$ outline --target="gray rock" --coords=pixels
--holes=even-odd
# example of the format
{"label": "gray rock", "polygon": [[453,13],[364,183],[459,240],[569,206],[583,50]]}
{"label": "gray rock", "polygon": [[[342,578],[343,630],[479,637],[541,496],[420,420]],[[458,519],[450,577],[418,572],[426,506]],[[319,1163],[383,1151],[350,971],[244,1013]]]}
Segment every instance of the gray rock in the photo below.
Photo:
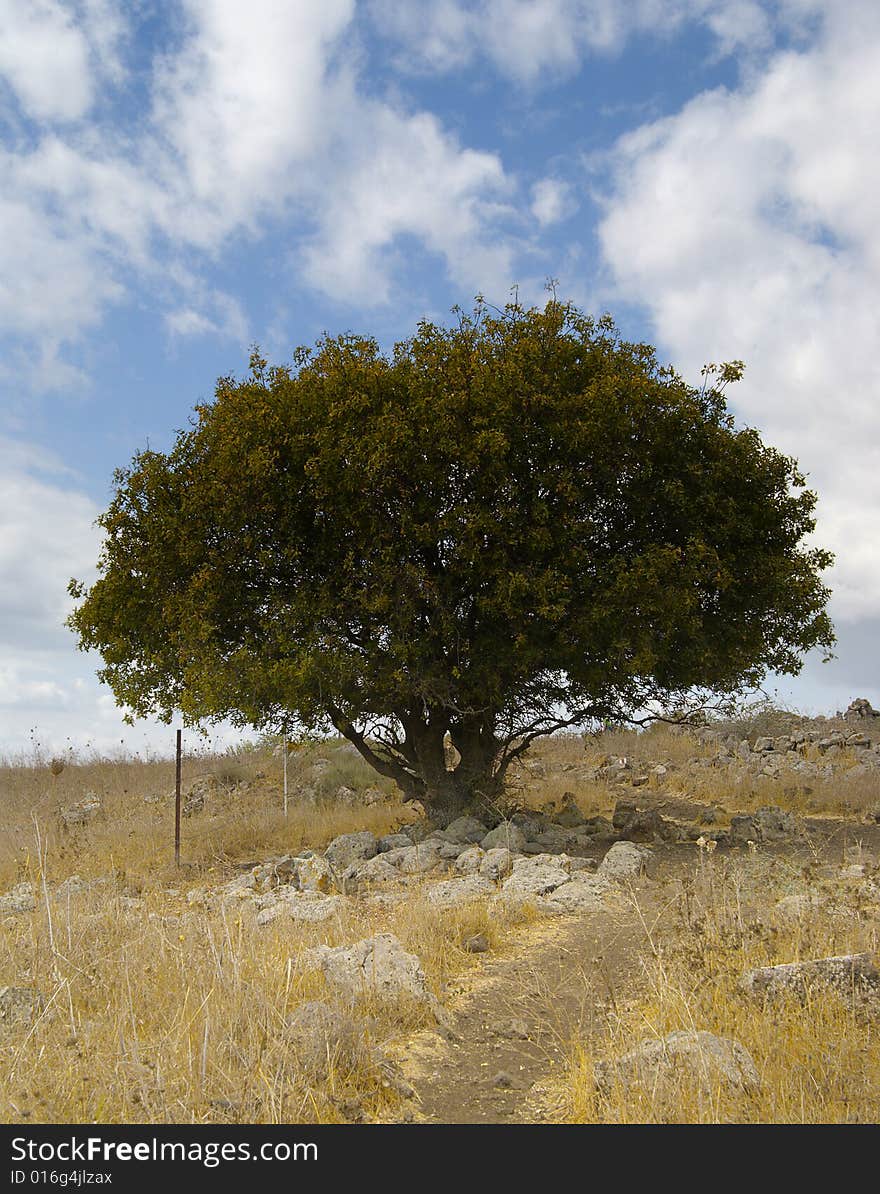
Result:
{"label": "gray rock", "polygon": [[26,882],[17,885],[8,892],[0,897],[0,915],[15,914],[21,914],[35,910],[36,902],[33,884]]}
{"label": "gray rock", "polygon": [[595,1068],[596,1083],[600,1093],[607,1094],[618,1084],[626,1088],[637,1087],[659,1099],[675,1098],[682,1081],[696,1084],[706,1096],[711,1096],[720,1084],[735,1092],[751,1092],[758,1089],[760,1081],[756,1066],[748,1051],[737,1041],[704,1031],[677,1031],[659,1039],[648,1039],[620,1057],[598,1063]]}
{"label": "gray rock", "polygon": [[455,860],[455,871],[462,875],[469,875],[478,873],[483,860],[486,856],[485,852],[478,846],[471,846],[466,848]]}
{"label": "gray rock", "polygon": [[525,833],[515,824],[511,822],[503,822],[486,834],[481,841],[482,848],[487,851],[497,847],[507,848],[511,853],[520,853],[525,845],[527,840]]}
{"label": "gray rock", "polygon": [[472,816],[463,816],[458,818],[446,827],[446,834],[450,841],[456,841],[463,844],[471,844],[479,842],[485,837],[488,831],[485,825]]}
{"label": "gray rock", "polygon": [[41,993],[34,988],[13,986],[0,987],[0,1025],[6,1026],[21,1025],[30,1025],[41,1013],[45,1005],[45,1001]]}
{"label": "gray rock", "polygon": [[606,854],[598,868],[598,874],[616,882],[635,880],[643,873],[652,852],[647,848],[630,842],[622,841],[614,844]]}
{"label": "gray rock", "polygon": [[454,843],[446,842],[438,850],[439,857],[444,860],[453,862],[465,851],[470,848],[460,843]]}
{"label": "gray rock", "polygon": [[383,853],[400,848],[404,849],[409,847],[412,843],[411,839],[404,833],[395,833],[386,835],[380,838],[378,842],[378,852]]}
{"label": "gray rock", "polygon": [[315,891],[288,891],[258,914],[256,923],[263,925],[280,918],[287,917],[298,921],[313,922],[321,922],[332,918],[342,912],[347,907],[347,901],[340,895],[325,895]]}
{"label": "gray rock", "polygon": [[799,834],[801,830],[801,825],[797,817],[791,813],[774,806],[760,808],[754,815],[753,819],[759,834],[759,840],[764,842],[768,841],[783,840]]}
{"label": "gray rock", "polygon": [[401,878],[400,873],[387,859],[386,855],[377,855],[370,859],[353,863],[345,869],[341,877],[343,890],[347,893],[361,893],[375,888],[399,883]]}
{"label": "gray rock", "polygon": [[745,972],[740,981],[741,989],[754,996],[772,997],[787,993],[803,997],[810,988],[819,987],[831,988],[845,994],[858,990],[876,990],[880,984],[880,976],[870,953],[834,956],[820,959],[759,968]]}
{"label": "gray rock", "polygon": [[338,836],[332,841],[324,852],[324,856],[336,872],[342,872],[353,863],[374,857],[378,853],[379,845],[376,835],[369,831],[362,831]]}
{"label": "gray rock", "polygon": [[328,860],[318,855],[312,855],[296,860],[296,882],[301,890],[307,892],[326,892],[331,890],[335,882],[337,871]]}
{"label": "gray rock", "polygon": [[603,898],[612,886],[606,877],[581,871],[573,875],[571,879],[540,899],[540,906],[544,911],[579,912],[590,910],[602,905]]}
{"label": "gray rock", "polygon": [[485,935],[481,933],[477,933],[466,938],[462,943],[462,949],[466,952],[475,954],[488,952],[490,948],[488,940]]}
{"label": "gray rock", "polygon": [[744,845],[750,842],[758,843],[760,836],[754,817],[750,815],[738,815],[731,818],[730,837],[732,845]]}
{"label": "gray rock", "polygon": [[369,1061],[370,1055],[361,1030],[349,1014],[324,1001],[310,1001],[302,1004],[288,1017],[285,1036],[295,1051],[298,1067],[311,1079],[323,1079],[339,1068],[351,1071]]}
{"label": "gray rock", "polygon": [[560,856],[541,854],[533,857],[520,857],[514,860],[512,875],[502,884],[502,895],[506,902],[518,903],[546,895],[570,880],[570,874],[564,864],[567,860],[564,855]]}
{"label": "gray rock", "polygon": [[355,998],[364,996],[391,1000],[403,994],[423,1003],[435,1003],[427,987],[425,975],[418,957],[406,951],[400,941],[391,933],[381,933],[347,947],[318,946],[313,952],[311,960],[316,961],[329,985],[345,996]]}
{"label": "gray rock", "polygon": [[445,865],[446,861],[440,856],[440,851],[445,843],[433,839],[429,839],[423,842],[415,844],[400,853],[399,857],[394,858],[395,863],[403,874],[420,874],[427,873]]}
{"label": "gray rock", "polygon": [[512,866],[512,856],[509,850],[503,847],[496,847],[487,851],[479,866],[479,874],[489,880],[500,880],[510,873]]}
{"label": "gray rock", "polygon": [[467,875],[440,882],[430,887],[426,895],[427,901],[434,907],[442,909],[453,908],[478,899],[484,899],[494,894],[496,890],[494,883],[489,879],[479,875]]}

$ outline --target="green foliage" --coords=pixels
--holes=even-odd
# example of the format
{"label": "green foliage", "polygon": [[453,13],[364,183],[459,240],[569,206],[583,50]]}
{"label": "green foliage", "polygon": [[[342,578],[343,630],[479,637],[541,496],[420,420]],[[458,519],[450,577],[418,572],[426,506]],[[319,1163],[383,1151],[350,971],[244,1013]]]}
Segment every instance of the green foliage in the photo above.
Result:
{"label": "green foliage", "polygon": [[106,534],[96,582],[88,592],[71,581],[79,606],[70,619],[82,646],[102,652],[102,677],[135,713],[232,721],[261,728],[335,726],[414,795],[435,792],[448,781],[438,744],[448,730],[462,755],[456,781],[473,793],[536,734],[598,717],[619,718],[655,699],[670,707],[695,688],[730,693],[757,684],[768,669],[794,674],[804,651],[834,642],[820,574],[832,557],[802,543],[814,525],[814,499],[793,461],[764,445],[755,429],[735,427],[721,391],[742,373],[741,363],[709,367],[699,390],[659,364],[650,345],[623,342],[609,315],[595,320],[554,299],[541,310],[512,305],[495,314],[481,304],[448,329],[426,321],[388,357],[371,338],[345,334],[296,351],[293,367],[271,367],[255,351],[246,380],[223,379],[168,455],[146,450],[116,474],[116,495],[100,522]]}

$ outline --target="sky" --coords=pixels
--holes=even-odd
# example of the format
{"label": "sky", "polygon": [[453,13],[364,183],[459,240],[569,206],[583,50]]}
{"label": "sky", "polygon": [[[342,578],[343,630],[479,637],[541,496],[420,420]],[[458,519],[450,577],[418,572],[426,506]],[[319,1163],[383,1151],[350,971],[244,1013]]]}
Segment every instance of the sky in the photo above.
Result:
{"label": "sky", "polygon": [[801,676],[767,681],[780,701],[809,713],[832,713],[860,695],[880,706],[880,450],[877,395],[880,360],[880,153],[880,4],[869,0],[373,0],[0,0],[0,753],[77,749],[168,752],[172,731],[147,722],[126,728],[111,693],[95,680],[100,659],[80,652],[65,625],[68,578],[93,579],[101,539],[94,521],[112,497],[113,471],[146,446],[165,451],[221,376],[245,373],[251,344],[279,364],[325,331],[370,333],[388,348],[426,316],[441,322],[480,293],[493,303],[543,303],[549,277],[562,297],[595,314],[610,310],[629,339],[648,340],[691,381],[706,362],[743,359],[747,374],[727,395],[737,419],[797,461],[820,497],[815,542],[835,552],[830,610],[839,638],[835,661],[808,658]]}

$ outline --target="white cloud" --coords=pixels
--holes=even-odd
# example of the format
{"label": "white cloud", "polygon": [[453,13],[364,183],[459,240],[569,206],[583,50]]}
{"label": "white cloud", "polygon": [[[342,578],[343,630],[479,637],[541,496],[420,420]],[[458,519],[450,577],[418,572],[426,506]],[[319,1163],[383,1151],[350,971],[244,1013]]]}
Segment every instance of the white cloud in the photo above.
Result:
{"label": "white cloud", "polygon": [[770,0],[764,4],[754,0],[630,0],[625,5],[618,0],[406,0],[370,0],[369,9],[379,31],[398,42],[397,66],[417,72],[447,72],[486,58],[502,73],[524,83],[551,82],[577,69],[587,56],[617,54],[635,34],[669,38],[687,22],[704,23],[716,38],[715,54],[727,54],[737,50],[759,51],[767,49],[776,26],[801,27],[822,0]]}
{"label": "white cloud", "polygon": [[88,42],[80,29],[75,26],[71,12],[56,0],[0,0],[0,75],[13,90],[26,113],[34,119],[70,121],[80,119],[90,107],[93,97],[93,84],[89,62]]}
{"label": "white cloud", "polygon": [[880,352],[880,321],[875,310],[880,278],[880,231],[875,214],[880,168],[875,148],[880,109],[880,12],[874,4],[851,0],[827,9],[822,37],[809,50],[777,54],[746,87],[699,96],[674,117],[654,123],[622,139],[616,151],[614,185],[600,229],[600,244],[612,279],[611,296],[648,305],[664,350],[693,377],[703,361],[741,357],[747,361],[746,380],[730,393],[737,412],[781,449],[796,456],[820,495],[819,541],[838,553],[832,581],[835,615],[852,619],[880,612],[880,555],[874,529],[880,516],[880,444],[876,432],[876,361]]}
{"label": "white cloud", "polygon": [[557,179],[547,178],[538,181],[532,188],[532,197],[531,210],[541,227],[549,226],[571,216],[577,208],[569,184]]}
{"label": "white cloud", "polygon": [[[383,301],[390,293],[401,238],[412,237],[441,258],[456,281],[467,286],[509,285],[513,245],[498,227],[511,186],[496,155],[462,147],[432,114],[403,111],[364,93],[354,54],[354,0],[304,0],[295,6],[255,0],[245,9],[234,0],[186,0],[183,39],[154,68],[151,105],[137,141],[100,124],[45,130],[41,139],[5,150],[0,161],[6,183],[0,207],[0,323],[6,333],[41,345],[44,381],[69,382],[74,375],[62,356],[65,346],[99,323],[109,305],[125,300],[134,280],[151,285],[167,306],[166,325],[173,334],[217,333],[241,339],[247,331],[247,317],[231,299],[204,298],[198,278],[233,237],[258,235],[268,220],[283,220],[288,232],[277,252],[299,266],[299,280],[338,298]],[[101,46],[91,33],[92,82],[120,74],[126,30],[118,18]],[[95,30],[100,11],[119,14],[109,0],[89,0],[82,9],[84,30]],[[86,98],[70,107],[69,116],[85,114]]]}

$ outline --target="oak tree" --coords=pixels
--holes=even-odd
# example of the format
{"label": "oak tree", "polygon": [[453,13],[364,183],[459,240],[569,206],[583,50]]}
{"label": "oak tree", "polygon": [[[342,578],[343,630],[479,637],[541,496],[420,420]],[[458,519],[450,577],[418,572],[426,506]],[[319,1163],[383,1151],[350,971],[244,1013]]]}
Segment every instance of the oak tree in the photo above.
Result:
{"label": "oak tree", "polygon": [[[815,498],[793,460],[763,443],[757,431],[734,423],[723,390],[741,374],[741,363],[709,368],[699,388],[659,362],[651,346],[623,340],[609,315],[595,320],[554,298],[541,309],[511,303],[501,312],[482,304],[447,327],[425,321],[388,355],[369,336],[325,336],[288,366],[269,367],[255,350],[246,379],[222,378],[168,453],[145,450],[115,476],[115,496],[99,522],[105,535],[95,584],[70,583],[79,604],[69,620],[83,648],[102,653],[101,677],[135,715],[182,713],[191,722],[229,718],[241,727],[337,729],[374,768],[445,820],[498,797],[510,764],[539,735],[744,691],[770,671],[795,674],[806,651],[834,643],[821,574],[832,557],[804,540],[813,529]],[[448,770],[443,743],[451,738],[460,760]]]}

